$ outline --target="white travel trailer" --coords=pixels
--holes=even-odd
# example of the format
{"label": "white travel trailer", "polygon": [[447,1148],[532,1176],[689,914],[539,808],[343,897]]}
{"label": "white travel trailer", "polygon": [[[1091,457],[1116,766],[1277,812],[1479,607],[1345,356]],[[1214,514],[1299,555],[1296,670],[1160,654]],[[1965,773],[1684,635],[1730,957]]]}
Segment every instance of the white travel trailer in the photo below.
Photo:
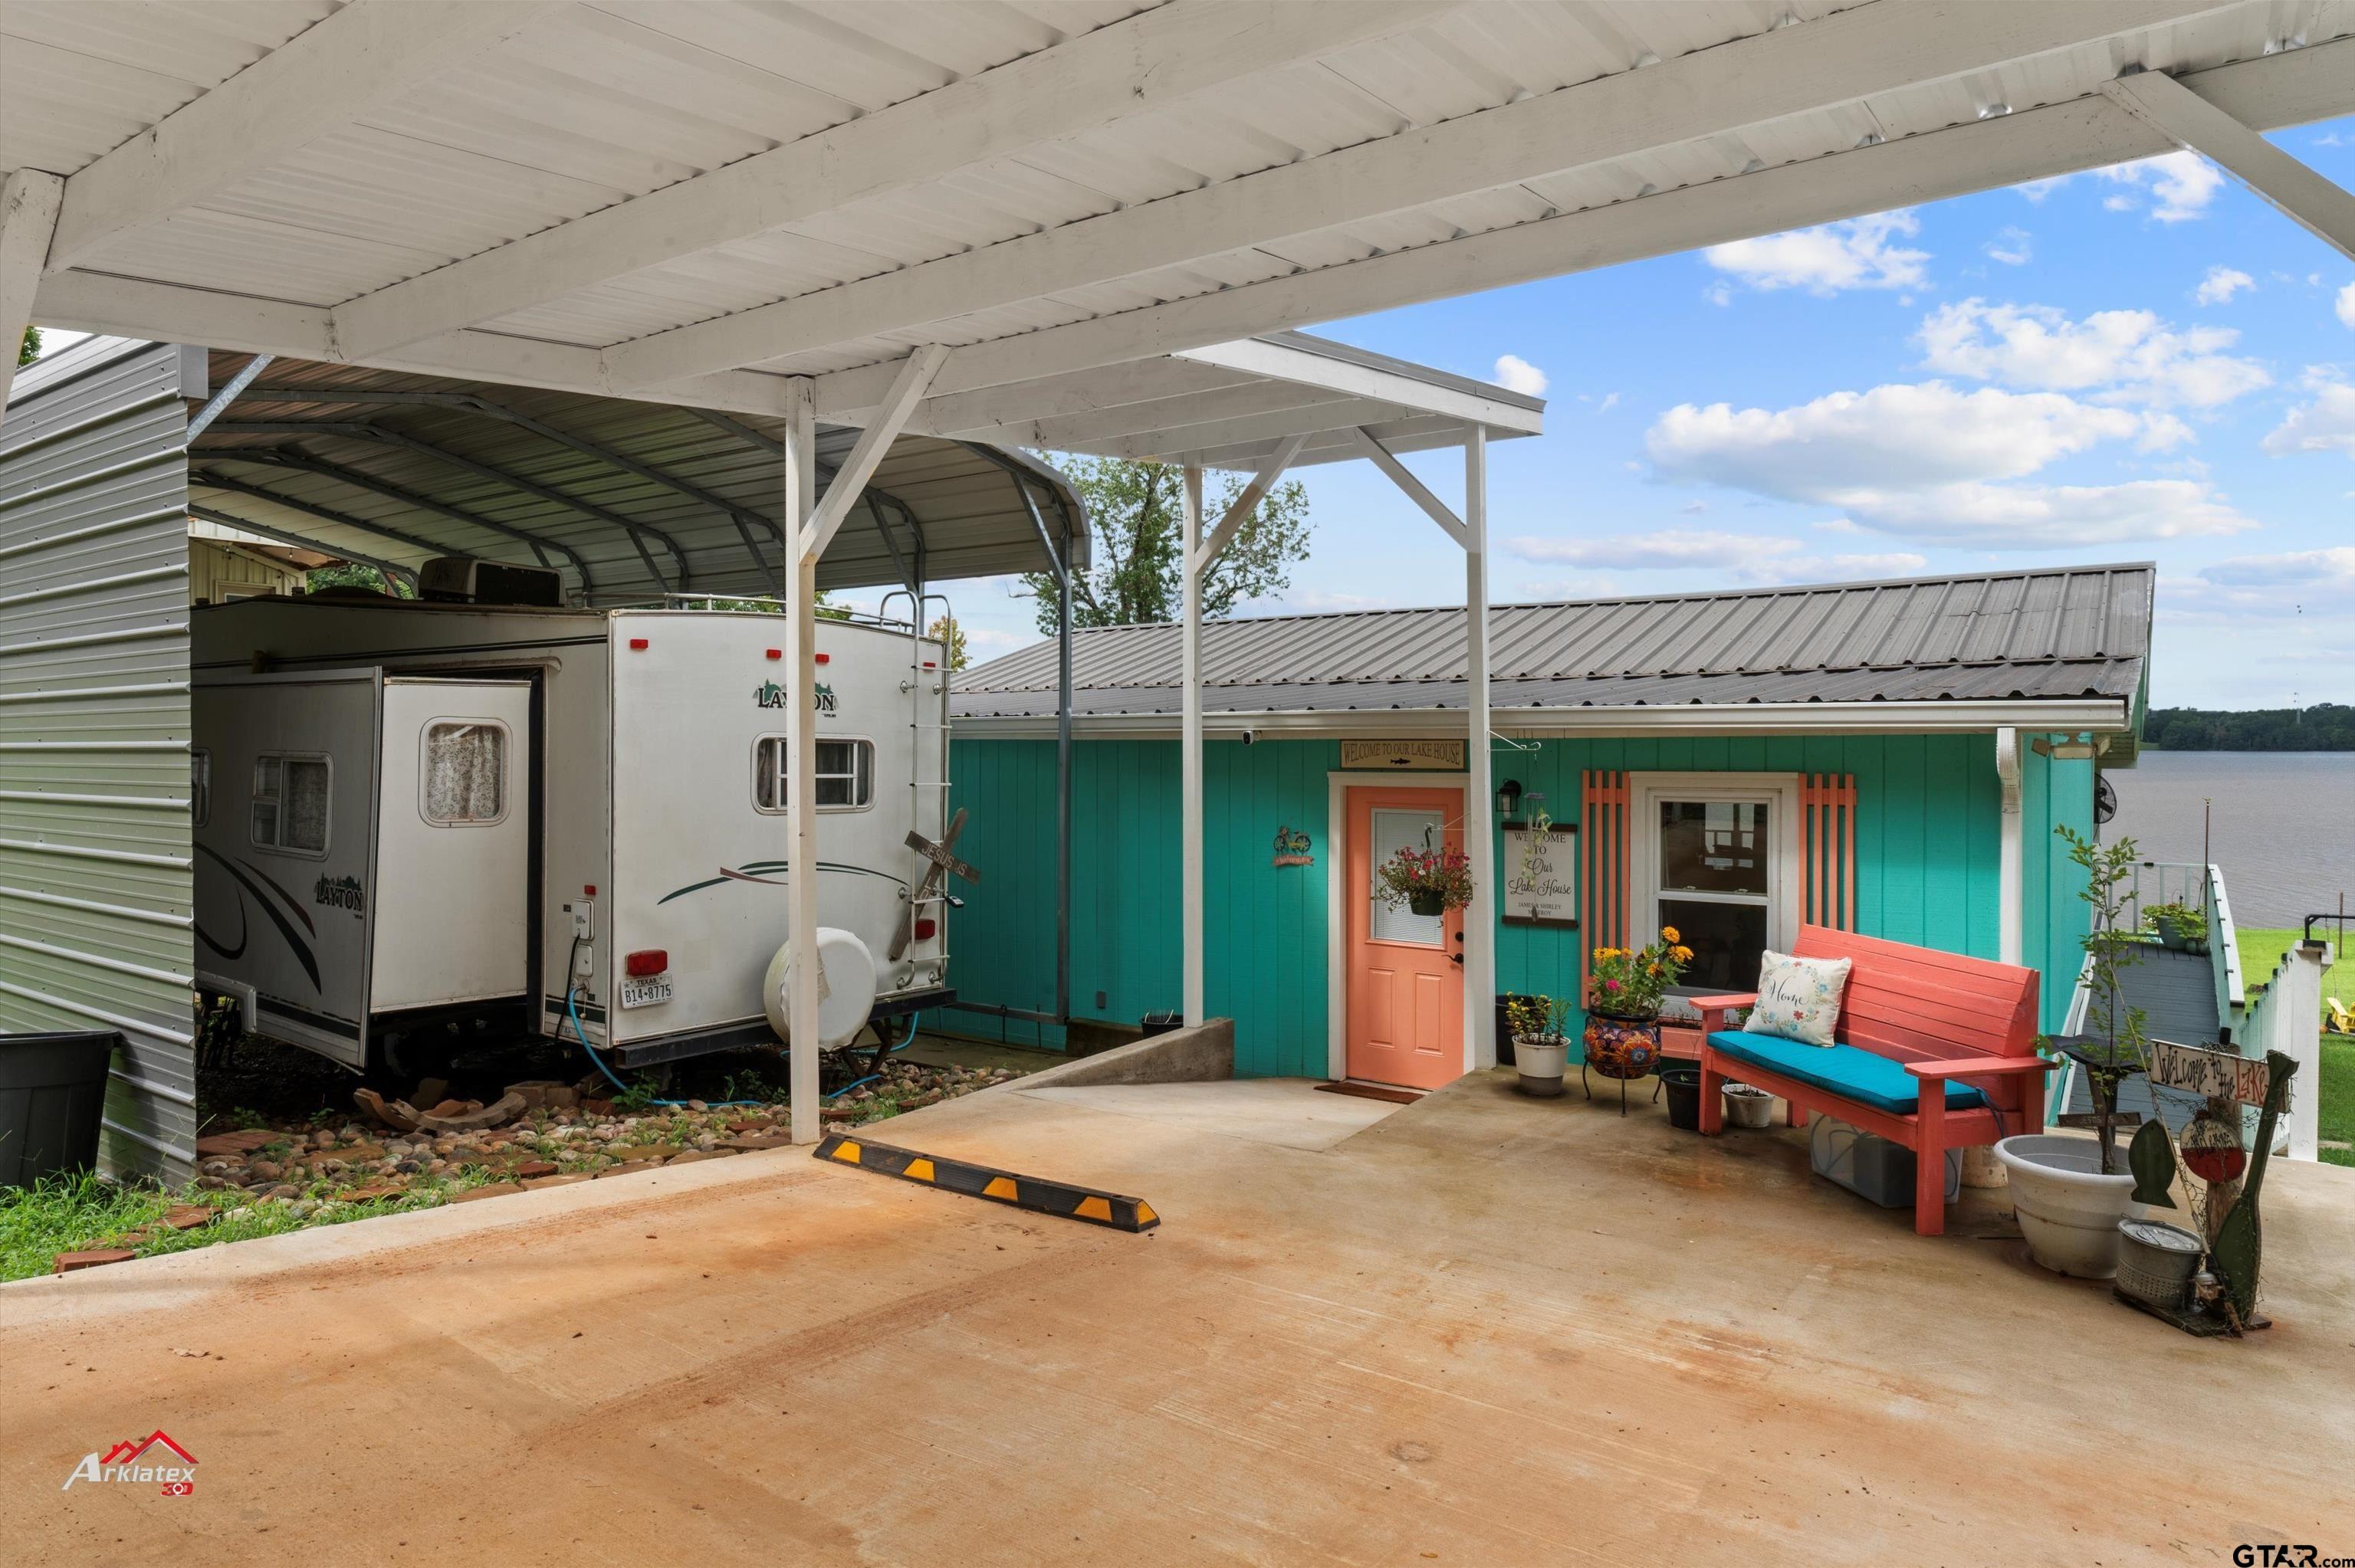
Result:
{"label": "white travel trailer", "polygon": [[[616,1066],[639,1066],[779,1038],[784,1015],[787,851],[783,618],[751,608],[568,609],[333,596],[255,599],[195,611],[194,791],[197,965],[201,985],[243,1000],[250,1027],[361,1068],[421,1069],[454,1020],[570,1037],[576,1029]],[[909,841],[947,838],[946,655],[941,644],[885,622],[820,620],[816,726],[823,1047],[954,1000],[946,977],[947,884]]]}

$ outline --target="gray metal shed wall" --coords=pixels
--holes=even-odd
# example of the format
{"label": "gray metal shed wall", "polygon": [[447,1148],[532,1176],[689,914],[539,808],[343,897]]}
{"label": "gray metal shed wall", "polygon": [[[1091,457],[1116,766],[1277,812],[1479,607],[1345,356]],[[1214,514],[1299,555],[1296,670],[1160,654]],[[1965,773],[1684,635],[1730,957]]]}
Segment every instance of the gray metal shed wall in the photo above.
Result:
{"label": "gray metal shed wall", "polygon": [[62,382],[20,388],[0,428],[0,1031],[121,1029],[129,1049],[117,1054],[106,1105],[101,1159],[105,1169],[181,1179],[190,1174],[195,1132],[187,597],[185,364],[177,346],[147,344]]}

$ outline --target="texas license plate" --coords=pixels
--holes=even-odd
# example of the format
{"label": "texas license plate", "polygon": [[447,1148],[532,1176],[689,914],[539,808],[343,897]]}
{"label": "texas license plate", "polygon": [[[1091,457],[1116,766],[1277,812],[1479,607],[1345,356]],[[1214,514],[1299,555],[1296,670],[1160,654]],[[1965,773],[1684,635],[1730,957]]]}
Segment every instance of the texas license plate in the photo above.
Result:
{"label": "texas license plate", "polygon": [[619,1001],[621,1008],[629,1009],[668,1001],[673,996],[672,980],[666,974],[649,978],[625,977],[620,980]]}

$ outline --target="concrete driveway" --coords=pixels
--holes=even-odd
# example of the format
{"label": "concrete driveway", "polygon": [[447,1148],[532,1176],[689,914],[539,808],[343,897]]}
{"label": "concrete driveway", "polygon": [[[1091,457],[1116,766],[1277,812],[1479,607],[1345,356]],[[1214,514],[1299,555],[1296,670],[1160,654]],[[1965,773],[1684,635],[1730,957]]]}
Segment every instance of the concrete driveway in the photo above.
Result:
{"label": "concrete driveway", "polygon": [[[2266,1206],[2274,1330],[2242,1342],[2196,1341],[2022,1262],[2017,1241],[1914,1238],[1906,1213],[1882,1213],[1807,1177],[1795,1134],[1677,1134],[1652,1107],[1526,1101],[1489,1074],[1363,1126],[1304,1136],[1264,1103],[1230,1136],[1149,1097],[994,1090],[889,1123],[888,1140],[1147,1196],[1165,1224],[1138,1237],[1024,1214],[777,1151],[0,1287],[0,1457],[11,1559],[80,1563],[428,1557],[506,1563],[2227,1563],[2241,1542],[2306,1542],[2354,1556],[2355,1171],[2276,1163]],[[197,1458],[194,1494],[64,1481],[82,1455],[162,1428]]]}

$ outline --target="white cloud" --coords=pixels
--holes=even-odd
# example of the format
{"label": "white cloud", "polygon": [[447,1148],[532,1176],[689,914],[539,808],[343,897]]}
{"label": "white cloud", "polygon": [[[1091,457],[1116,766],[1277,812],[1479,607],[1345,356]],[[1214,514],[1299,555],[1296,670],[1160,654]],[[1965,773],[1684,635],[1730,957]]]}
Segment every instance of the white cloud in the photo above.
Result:
{"label": "white cloud", "polygon": [[2355,458],[2355,387],[2327,371],[2310,371],[2305,384],[2314,396],[2311,401],[2294,407],[2277,428],[2266,436],[2262,446],[2268,455],[2280,456],[2309,452],[2339,452]]}
{"label": "white cloud", "polygon": [[2254,280],[2248,272],[2219,265],[2210,267],[2195,292],[2196,302],[2203,305],[2227,303],[2238,292],[2255,288]]}
{"label": "white cloud", "polygon": [[2101,400],[2213,408],[2270,384],[2270,377],[2256,361],[2221,353],[2238,342],[2238,332],[2220,327],[2177,328],[2147,311],[2105,311],[2073,321],[2055,308],[2036,305],[1994,304],[1974,298],[1941,307],[1925,319],[1918,334],[1930,369],[2019,387],[2097,394]]}
{"label": "white cloud", "polygon": [[1920,221],[1907,209],[1715,246],[1704,252],[1710,265],[1763,290],[1799,287],[1825,295],[1849,289],[1902,289],[1926,285],[1928,252],[1892,245],[1892,237],[1917,235]]}
{"label": "white cloud", "polygon": [[1884,533],[1944,545],[2052,548],[2229,535],[2257,526],[2218,496],[2211,484],[2190,480],[2147,480],[2104,486],[2005,485],[1964,482],[1916,492],[1852,493],[1840,500],[1849,513]]}
{"label": "white cloud", "polygon": [[2200,217],[2224,182],[2222,174],[2204,158],[2190,151],[2179,151],[2147,160],[2096,170],[2099,178],[2135,187],[2136,196],[2112,196],[2104,205],[2113,210],[2132,210],[2140,206],[2140,192],[2148,191],[2152,218],[2169,224]]}
{"label": "white cloud", "polygon": [[2355,329],[2355,282],[2350,282],[2337,295],[2335,307],[2338,317],[2341,323],[2351,329]]}
{"label": "white cloud", "polygon": [[1619,404],[1621,395],[1618,391],[1613,391],[1604,397],[1597,406],[1595,410],[1598,414],[1610,411]]}
{"label": "white cloud", "polygon": [[1881,386],[1864,393],[1838,392],[1783,410],[1683,404],[1663,415],[1647,435],[1647,450],[1655,464],[1668,477],[1721,483],[1780,496],[1806,498],[1853,488],[1913,487],[1956,481],[2020,477],[2108,440],[2133,440],[2145,427],[2139,415],[2048,393],[2017,394],[1988,387],[1964,392],[1941,382]]}
{"label": "white cloud", "polygon": [[1798,539],[1711,530],[1663,529],[1636,534],[1580,539],[1515,538],[1508,546],[1514,555],[1532,562],[1606,570],[1705,570],[1751,582],[1775,583],[1891,576],[1924,570],[1926,558],[1913,552],[1812,556]]}
{"label": "white cloud", "polygon": [[2147,480],[2106,486],[2005,485],[2110,440],[2167,445],[2189,434],[2171,416],[2147,416],[2049,392],[2017,393],[1988,387],[1965,392],[1941,381],[1837,393],[1782,410],[1683,404],[1663,415],[1647,434],[1647,451],[1658,473],[1670,480],[1723,484],[1777,500],[1838,507],[1851,524],[1939,544],[2047,547],[2232,533],[2251,526],[2201,479]]}
{"label": "white cloud", "polygon": [[1991,260],[2008,266],[2023,266],[2033,259],[2032,237],[2028,232],[2016,227],[2008,227],[1983,247],[1985,252]]}
{"label": "white cloud", "polygon": [[2324,588],[2355,588],[2355,546],[2333,546],[2319,549],[2232,558],[2204,567],[2200,575],[2208,582],[2232,588],[2259,588],[2309,585]]}
{"label": "white cloud", "polygon": [[1544,394],[1550,382],[1545,371],[1517,355],[1509,353],[1500,355],[1495,362],[1492,381],[1510,391],[1532,397]]}

